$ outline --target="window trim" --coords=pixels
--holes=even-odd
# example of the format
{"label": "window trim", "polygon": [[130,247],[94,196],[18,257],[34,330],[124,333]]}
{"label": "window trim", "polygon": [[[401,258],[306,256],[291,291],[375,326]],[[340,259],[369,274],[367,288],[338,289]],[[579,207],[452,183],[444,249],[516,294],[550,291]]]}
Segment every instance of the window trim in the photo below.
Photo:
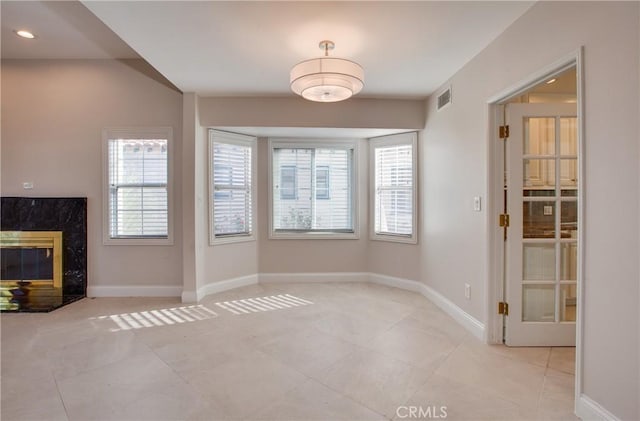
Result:
{"label": "window trim", "polygon": [[[173,174],[173,128],[169,126],[160,126],[158,127],[111,127],[102,129],[102,148],[103,178],[102,182],[103,198],[102,208],[103,218],[103,245],[146,246],[174,246],[174,225]],[[109,157],[109,140],[116,139],[167,139],[167,238],[147,237],[112,238],[110,234]]]}
{"label": "window trim", "polygon": [[[369,139],[369,209],[370,231],[369,236],[371,240],[411,244],[418,244],[418,214],[419,210],[418,195],[418,159],[417,131],[397,134]],[[412,233],[410,236],[388,233],[377,233],[375,225],[375,204],[376,196],[375,173],[376,169],[375,154],[376,148],[383,147],[395,146],[398,145],[412,145],[412,176],[413,180],[412,187]]]}
{"label": "window trim", "polygon": [[[298,239],[351,240],[360,238],[359,217],[360,212],[359,201],[359,139],[330,139],[308,138],[269,138],[268,143],[268,211],[269,239]],[[353,231],[347,232],[320,232],[306,231],[302,232],[292,231],[274,231],[273,208],[274,203],[273,196],[274,192],[273,185],[273,151],[279,148],[340,148],[353,150],[352,157],[351,182],[352,188],[352,223]]]}
{"label": "window trim", "polygon": [[[209,129],[207,170],[208,180],[208,207],[209,245],[213,246],[226,244],[256,241],[256,235],[258,222],[257,217],[257,138],[252,136],[229,132],[213,129]],[[230,234],[216,237],[214,230],[214,210],[215,194],[213,178],[213,168],[214,150],[213,145],[215,142],[238,145],[251,148],[251,232],[248,234]]]}

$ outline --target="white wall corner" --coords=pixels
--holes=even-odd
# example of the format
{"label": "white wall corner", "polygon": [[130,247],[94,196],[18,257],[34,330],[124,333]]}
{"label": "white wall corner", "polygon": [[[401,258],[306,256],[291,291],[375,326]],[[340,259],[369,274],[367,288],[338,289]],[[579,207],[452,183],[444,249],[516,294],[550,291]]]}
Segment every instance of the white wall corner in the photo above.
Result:
{"label": "white wall corner", "polygon": [[119,286],[91,286],[87,288],[87,296],[90,297],[181,297],[182,293],[182,286],[139,286],[121,285]]}
{"label": "white wall corner", "polygon": [[327,273],[259,273],[259,283],[272,283],[319,282],[369,282],[369,274],[365,272],[331,272]]}
{"label": "white wall corner", "polygon": [[[191,301],[184,301],[184,297],[182,302],[195,302],[199,301],[205,297],[214,294],[245,286],[257,284],[259,279],[258,274],[252,274],[250,275],[244,276],[210,283],[198,289],[195,295],[195,301],[192,295],[187,295],[187,298]],[[189,294],[192,292],[188,291]]]}
{"label": "white wall corner", "polygon": [[602,406],[582,393],[576,401],[575,406],[575,412],[578,417],[583,420],[593,420],[620,421],[617,417],[611,413]]}
{"label": "white wall corner", "polygon": [[195,303],[198,301],[198,297],[197,292],[192,290],[188,291],[187,290],[183,290],[181,295],[181,299],[182,303]]}

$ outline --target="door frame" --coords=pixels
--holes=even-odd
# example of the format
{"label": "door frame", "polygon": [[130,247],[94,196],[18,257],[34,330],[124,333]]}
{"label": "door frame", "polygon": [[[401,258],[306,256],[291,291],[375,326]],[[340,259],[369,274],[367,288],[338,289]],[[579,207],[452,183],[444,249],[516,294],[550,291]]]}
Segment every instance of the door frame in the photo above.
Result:
{"label": "door frame", "polygon": [[485,295],[487,299],[485,309],[486,330],[485,335],[488,343],[502,343],[504,325],[502,316],[497,314],[497,303],[503,300],[504,294],[503,275],[504,271],[503,230],[499,227],[498,216],[502,212],[503,200],[503,147],[498,135],[498,127],[503,124],[502,104],[515,97],[524,93],[536,85],[572,67],[576,67],[577,87],[578,146],[578,175],[579,179],[578,198],[578,241],[577,289],[576,344],[575,387],[575,402],[578,402],[582,392],[581,376],[582,372],[583,350],[582,342],[584,325],[584,262],[585,240],[584,224],[585,196],[585,129],[584,96],[584,48],[581,46],[576,50],[535,72],[515,84],[492,96],[487,100],[488,114],[487,157],[487,211],[486,215],[487,233],[487,280]]}

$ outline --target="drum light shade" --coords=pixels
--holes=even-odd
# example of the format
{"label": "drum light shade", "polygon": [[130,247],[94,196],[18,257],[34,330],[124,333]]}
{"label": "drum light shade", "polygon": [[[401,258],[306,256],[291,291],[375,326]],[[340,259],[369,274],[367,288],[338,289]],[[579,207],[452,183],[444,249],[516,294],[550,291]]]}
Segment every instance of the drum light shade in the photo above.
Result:
{"label": "drum light shade", "polygon": [[[290,72],[290,85],[293,92],[308,100],[319,102],[337,102],[347,99],[361,91],[364,85],[364,72],[362,67],[356,63],[342,58],[325,57],[307,60],[295,65]],[[322,41],[319,46],[324,49],[326,54],[328,50],[333,48],[333,43],[329,41]]]}

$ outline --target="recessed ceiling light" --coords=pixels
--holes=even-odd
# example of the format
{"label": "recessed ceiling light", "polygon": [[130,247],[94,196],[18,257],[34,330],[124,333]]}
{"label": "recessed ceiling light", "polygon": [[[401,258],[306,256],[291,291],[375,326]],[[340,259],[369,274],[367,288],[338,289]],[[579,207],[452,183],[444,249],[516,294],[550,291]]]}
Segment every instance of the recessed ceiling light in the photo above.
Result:
{"label": "recessed ceiling light", "polygon": [[551,84],[555,82],[556,82],[556,78],[553,78],[549,80],[545,83],[547,84]]}
{"label": "recessed ceiling light", "polygon": [[25,30],[17,30],[13,32],[17,33],[15,34],[23,38],[29,39],[33,39],[36,37],[32,32]]}

